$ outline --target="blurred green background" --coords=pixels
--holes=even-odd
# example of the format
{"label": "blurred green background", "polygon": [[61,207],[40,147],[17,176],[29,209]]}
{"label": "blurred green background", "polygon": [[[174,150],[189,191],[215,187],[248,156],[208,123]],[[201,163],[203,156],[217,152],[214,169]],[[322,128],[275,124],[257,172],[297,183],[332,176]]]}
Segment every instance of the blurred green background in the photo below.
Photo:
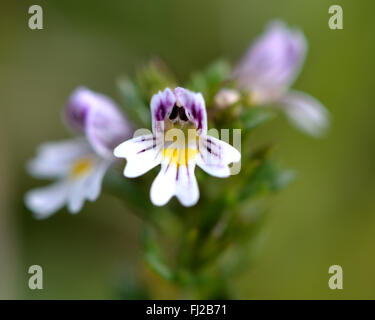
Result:
{"label": "blurred green background", "polygon": [[[309,50],[305,66],[294,87],[311,94],[323,102],[332,113],[332,127],[326,138],[318,140],[310,138],[292,128],[285,119],[276,119],[256,134],[256,139],[278,143],[277,155],[285,166],[295,168],[299,173],[297,180],[272,201],[272,211],[262,238],[263,244],[254,263],[245,274],[235,279],[236,297],[243,299],[321,298],[326,299],[375,298],[375,135],[374,120],[375,22],[373,18],[375,3],[370,1],[301,1],[293,0],[275,1],[224,0],[188,1],[156,0],[134,1],[78,1],[2,1],[0,13],[0,252],[0,298],[54,299],[69,298],[118,298],[137,269],[141,267],[139,241],[139,220],[124,209],[120,200],[104,193],[96,203],[86,203],[84,211],[73,217],[65,209],[46,221],[35,221],[22,203],[25,190],[47,183],[30,179],[24,170],[25,162],[35,154],[35,148],[43,141],[65,139],[69,135],[61,121],[61,109],[71,91],[80,84],[107,94],[119,101],[114,80],[125,74],[132,75],[135,69],[154,56],[162,57],[183,82],[192,73],[219,57],[226,57],[234,63],[270,19],[279,18],[302,28],[309,42]],[[328,267],[334,264],[342,265],[344,272],[344,291],[333,291],[328,288]],[[32,291],[27,287],[29,265],[40,264],[44,270],[44,290]],[[28,7],[33,4],[40,4],[44,11],[44,29],[39,31],[28,29]],[[344,29],[335,31],[328,28],[328,9],[331,4],[341,4],[344,11]],[[157,298],[174,298],[173,290],[145,271],[143,276],[157,282]]]}

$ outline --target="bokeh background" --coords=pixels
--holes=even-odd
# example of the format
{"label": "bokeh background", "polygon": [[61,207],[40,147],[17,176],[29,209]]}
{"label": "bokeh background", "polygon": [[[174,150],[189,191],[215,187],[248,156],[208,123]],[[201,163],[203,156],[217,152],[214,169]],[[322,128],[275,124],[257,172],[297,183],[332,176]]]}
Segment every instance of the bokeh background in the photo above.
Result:
{"label": "bokeh background", "polygon": [[[183,83],[189,75],[219,57],[227,58],[234,63],[270,19],[279,18],[303,29],[309,42],[309,50],[305,66],[293,88],[308,92],[322,101],[332,113],[332,128],[324,139],[312,139],[292,128],[284,118],[272,121],[256,135],[259,139],[278,143],[277,155],[285,166],[295,168],[299,173],[296,181],[273,200],[272,209],[255,263],[235,283],[237,297],[244,299],[320,299],[375,299],[375,133],[374,78],[375,64],[374,19],[375,3],[371,1],[310,1],[190,0],[100,1],[80,2],[70,1],[2,1],[0,14],[0,297],[34,299],[119,298],[123,285],[141,265],[138,241],[140,221],[123,207],[121,200],[104,193],[96,203],[87,203],[83,212],[73,217],[65,209],[46,221],[34,220],[23,204],[23,194],[29,189],[46,183],[32,179],[24,172],[25,162],[35,154],[35,149],[41,142],[67,138],[68,134],[61,121],[61,109],[71,91],[79,84],[120,99],[114,81],[123,74],[133,75],[135,69],[154,56],[162,57]],[[328,267],[334,264],[342,265],[344,272],[344,291],[333,291],[328,288]],[[335,31],[328,28],[328,9],[331,4],[341,4],[344,11],[344,29]],[[28,290],[28,266],[40,264],[44,270],[44,290]],[[38,3],[44,10],[44,29],[39,31],[28,29],[28,7]],[[157,280],[158,298],[173,298],[173,290]]]}

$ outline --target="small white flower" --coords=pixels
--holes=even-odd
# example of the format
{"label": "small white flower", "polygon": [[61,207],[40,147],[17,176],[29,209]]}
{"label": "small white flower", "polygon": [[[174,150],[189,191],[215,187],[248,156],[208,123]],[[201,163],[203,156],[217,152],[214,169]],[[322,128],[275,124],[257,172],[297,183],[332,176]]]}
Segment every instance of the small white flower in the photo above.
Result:
{"label": "small white flower", "polygon": [[46,218],[61,208],[67,203],[68,209],[71,213],[75,213],[81,210],[83,204],[86,199],[93,201],[97,199],[100,193],[102,179],[112,160],[99,157],[93,150],[86,140],[82,139],[43,144],[39,147],[37,157],[30,162],[27,168],[30,174],[37,178],[57,179],[58,181],[47,187],[32,190],[26,193],[25,200],[27,207],[39,218]]}
{"label": "small white flower", "polygon": [[36,178],[51,179],[58,180],[49,186],[29,191],[25,196],[25,204],[33,212],[37,218],[47,218],[66,204],[70,213],[76,213],[81,210],[85,200],[93,201],[97,199],[100,193],[102,180],[108,168],[115,160],[113,156],[113,147],[131,135],[131,130],[129,125],[114,103],[108,98],[84,88],[78,88],[70,98],[66,109],[67,123],[85,137],[58,142],[45,143],[39,147],[36,158],[29,162],[27,168],[29,173]]}
{"label": "small white flower", "polygon": [[173,91],[168,88],[154,95],[151,100],[152,134],[136,137],[121,144],[114,151],[115,157],[126,158],[127,162],[124,172],[125,177],[138,177],[161,163],[161,170],[151,186],[150,196],[153,203],[158,206],[164,205],[175,195],[184,206],[191,206],[197,203],[199,196],[199,190],[194,172],[196,164],[209,174],[219,177],[228,177],[230,173],[229,163],[240,161],[241,155],[237,150],[225,142],[207,135],[207,117],[204,97],[199,93],[195,93],[183,88],[175,88]]}

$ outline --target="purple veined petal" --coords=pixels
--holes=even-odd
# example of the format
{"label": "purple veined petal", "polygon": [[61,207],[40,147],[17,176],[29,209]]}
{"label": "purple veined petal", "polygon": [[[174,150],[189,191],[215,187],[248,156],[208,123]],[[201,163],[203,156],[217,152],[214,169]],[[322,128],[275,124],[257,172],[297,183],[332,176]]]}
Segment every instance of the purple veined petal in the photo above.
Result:
{"label": "purple veined petal", "polygon": [[297,91],[290,91],[280,99],[278,103],[283,109],[290,120],[297,128],[315,137],[319,137],[325,134],[329,126],[330,118],[329,112],[318,100],[307,94]]}
{"label": "purple veined petal", "polygon": [[162,145],[162,141],[157,141],[156,137],[151,134],[147,135],[139,136],[124,142],[114,149],[114,156],[120,158],[125,158],[127,161],[124,171],[124,177],[134,178],[142,175],[161,163],[162,157],[161,151]]}
{"label": "purple veined petal", "polygon": [[254,96],[255,103],[265,103],[276,100],[295,80],[299,73],[304,61],[307,49],[307,42],[301,30],[288,28],[282,21],[274,21],[269,24],[265,32],[255,40],[254,44],[249,48],[242,59],[233,72],[233,77],[237,80],[239,88],[247,90]]}
{"label": "purple veined petal", "polygon": [[199,140],[199,153],[196,159],[198,166],[209,174],[218,177],[227,177],[231,174],[229,164],[241,161],[241,156],[240,152],[229,144],[225,142],[215,138],[211,136],[201,136]]}
{"label": "purple veined petal", "polygon": [[155,133],[163,131],[161,125],[165,119],[171,112],[176,102],[176,98],[174,94],[170,88],[167,88],[163,91],[159,91],[156,95],[155,93],[151,99],[150,107],[151,111],[153,132]]}
{"label": "purple veined petal", "polygon": [[195,158],[196,152],[192,151],[186,155],[187,149],[163,149],[163,159],[161,163],[161,168],[151,187],[150,194],[152,203],[157,206],[162,206],[168,203],[173,196],[177,197],[181,204],[187,207],[195,205],[199,198],[199,191],[197,182],[194,171],[195,167]]}
{"label": "purple veined petal", "polygon": [[151,98],[151,111],[153,128],[153,132],[156,134],[164,130],[163,123],[171,114],[176,104],[179,107],[183,107],[188,119],[194,123],[198,131],[205,133],[207,130],[207,116],[205,102],[201,93],[196,93],[180,87],[176,87],[173,91],[167,87],[164,91],[160,91]]}
{"label": "purple veined petal", "polygon": [[185,108],[189,112],[188,117],[192,119],[195,123],[196,128],[202,133],[207,133],[207,115],[205,103],[204,99],[201,93],[196,93],[186,89],[180,87],[174,88],[174,93],[176,97],[177,103]]}

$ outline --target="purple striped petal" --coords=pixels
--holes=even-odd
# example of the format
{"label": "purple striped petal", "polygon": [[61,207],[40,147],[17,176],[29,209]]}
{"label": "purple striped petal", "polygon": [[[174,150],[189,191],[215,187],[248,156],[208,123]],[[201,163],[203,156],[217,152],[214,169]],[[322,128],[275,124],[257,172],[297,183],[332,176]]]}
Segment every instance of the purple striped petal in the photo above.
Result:
{"label": "purple striped petal", "polygon": [[152,125],[154,133],[164,131],[164,128],[161,126],[166,118],[170,113],[174,106],[176,102],[176,98],[174,94],[171,89],[167,88],[163,91],[160,91],[156,94],[154,94],[151,100],[150,107],[151,107]]}
{"label": "purple striped petal", "polygon": [[195,93],[186,89],[180,87],[174,88],[174,93],[176,97],[177,103],[185,108],[190,114],[192,118],[195,123],[197,129],[206,132],[207,130],[207,116],[205,102],[203,97],[201,93]]}
{"label": "purple striped petal", "polygon": [[201,93],[196,93],[180,87],[176,87],[173,91],[167,87],[164,91],[160,91],[151,98],[151,109],[153,128],[154,133],[162,131],[162,124],[170,115],[175,105],[185,108],[187,118],[194,123],[197,129],[201,132],[207,132],[207,117],[205,103],[204,99]]}

